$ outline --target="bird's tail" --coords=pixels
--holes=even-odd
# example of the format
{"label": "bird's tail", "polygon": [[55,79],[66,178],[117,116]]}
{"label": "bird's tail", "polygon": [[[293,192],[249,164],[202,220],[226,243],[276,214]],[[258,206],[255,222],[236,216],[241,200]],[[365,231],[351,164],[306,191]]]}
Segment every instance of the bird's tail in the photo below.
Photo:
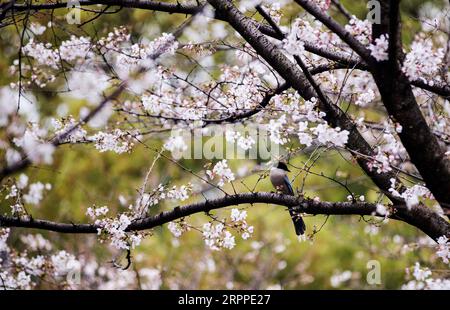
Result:
{"label": "bird's tail", "polygon": [[305,233],[306,227],[305,223],[302,218],[298,213],[291,209],[289,209],[289,212],[293,221],[297,237],[298,236],[302,235]]}

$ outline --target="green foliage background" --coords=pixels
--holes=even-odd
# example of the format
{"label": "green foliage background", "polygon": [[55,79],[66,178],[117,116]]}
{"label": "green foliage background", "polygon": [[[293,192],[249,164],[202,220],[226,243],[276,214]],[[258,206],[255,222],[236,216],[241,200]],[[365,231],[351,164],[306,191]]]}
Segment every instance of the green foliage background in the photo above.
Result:
{"label": "green foliage background", "polygon": [[[287,289],[322,289],[331,288],[330,277],[347,269],[353,272],[352,279],[343,283],[339,288],[386,289],[398,289],[405,281],[405,268],[417,262],[430,262],[432,250],[412,246],[410,251],[401,251],[405,242],[413,244],[424,235],[416,229],[394,221],[379,226],[379,234],[373,235],[366,233],[371,218],[335,216],[328,218],[322,215],[305,217],[309,234],[314,227],[321,230],[309,241],[298,243],[287,211],[283,207],[268,205],[244,206],[249,212],[249,223],[255,226],[255,232],[251,240],[243,240],[236,235],[237,245],[236,249],[211,252],[206,249],[200,233],[191,230],[175,242],[166,227],[154,229],[151,236],[133,252],[135,268],[156,267],[163,271],[163,288],[200,288],[204,289],[241,288],[266,288],[271,285],[278,284]],[[35,218],[44,218],[56,221],[87,222],[86,209],[94,204],[99,206],[108,205],[113,212],[124,211],[117,198],[120,194],[132,198],[142,183],[143,178],[155,155],[150,150],[138,145],[131,154],[119,155],[97,152],[92,145],[61,146],[56,152],[54,165],[50,167],[33,167],[26,171],[31,181],[50,182],[53,187],[40,206],[29,210]],[[136,39],[142,35],[151,37],[160,32],[171,30],[182,21],[183,16],[123,9],[119,13],[105,16],[83,27],[83,31],[106,33],[114,26],[130,25]],[[345,173],[341,180],[349,179],[349,188],[355,193],[365,195],[367,201],[375,201],[378,197],[371,184],[355,164],[337,153],[327,153],[318,160],[312,171],[334,177],[337,170]],[[66,235],[44,232],[40,232],[54,243],[56,247],[80,254],[87,253],[96,255],[100,264],[108,264],[112,256],[106,245],[97,244],[95,236],[77,235]],[[318,195],[323,200],[337,201],[346,199],[347,193],[333,182],[317,176],[308,176],[305,185],[305,195],[312,197]],[[1,34],[0,82],[3,86],[17,78],[7,75],[8,67],[17,56],[17,45],[10,42],[17,42],[17,32],[11,27]],[[169,161],[160,158],[151,175],[150,186],[156,186],[163,180],[178,184],[186,184],[191,177]],[[402,9],[405,16],[403,34],[405,42],[410,42],[419,28],[419,23],[408,16],[417,16],[418,8],[424,1],[402,1]],[[55,108],[64,98],[58,95],[44,92],[35,92],[38,99],[40,111],[46,115],[53,115]],[[381,284],[373,286],[366,283],[367,263],[372,259],[381,263]],[[342,1],[356,15],[361,18],[365,15],[365,1],[348,1]],[[182,164],[195,171],[201,171],[208,160],[183,160]],[[236,191],[247,191],[240,181],[254,185],[259,175],[252,175],[235,182]],[[255,162],[250,161],[229,160],[233,172],[243,165],[254,166]],[[203,215],[196,215],[188,219],[189,223],[201,225],[209,219]],[[261,191],[273,191],[268,179],[264,179],[256,188]],[[167,203],[149,210],[152,215],[175,206]],[[217,267],[211,271],[201,271],[207,259],[212,259]],[[12,241],[20,247],[18,236],[29,231],[14,229]],[[67,101],[72,113],[76,114],[82,102]],[[301,156],[290,161],[295,165],[301,166],[309,157]],[[160,147],[162,142],[158,139],[145,141],[149,146]],[[285,16],[285,23],[300,11],[292,4],[291,16]],[[50,17],[38,15],[35,20],[45,24]],[[294,187],[300,188],[302,181],[303,173],[294,181]],[[9,212],[9,205],[3,202],[0,206],[1,213]],[[230,208],[213,213],[217,215],[229,216]],[[254,251],[255,242],[262,242],[261,249]],[[192,198],[187,203],[203,199],[200,195]],[[62,40],[68,35],[61,30],[58,34]],[[83,13],[82,19],[86,20],[93,14]],[[372,118],[376,120],[380,116],[373,112]],[[81,33],[74,26],[71,31]],[[62,16],[63,9],[55,14]],[[227,191],[232,192],[232,187],[226,187]],[[48,32],[48,40],[54,40]],[[399,235],[404,241],[399,242]]]}

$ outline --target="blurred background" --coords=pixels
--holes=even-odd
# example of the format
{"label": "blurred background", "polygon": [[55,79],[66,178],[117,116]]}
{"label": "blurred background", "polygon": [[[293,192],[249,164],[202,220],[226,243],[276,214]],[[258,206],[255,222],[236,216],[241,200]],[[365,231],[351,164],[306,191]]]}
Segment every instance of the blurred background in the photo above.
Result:
{"label": "blurred background", "polygon": [[[383,222],[369,217],[349,216],[305,216],[308,240],[298,242],[287,211],[281,206],[259,204],[238,207],[248,212],[248,223],[254,226],[254,234],[248,241],[236,236],[236,247],[230,250],[212,251],[204,244],[201,233],[194,230],[185,233],[179,238],[175,238],[166,227],[155,228],[139,247],[132,251],[133,263],[129,270],[115,273],[115,287],[139,287],[138,281],[131,285],[119,275],[143,268],[160,270],[162,289],[398,289],[408,280],[406,269],[418,262],[432,262],[437,272],[448,267],[439,263],[433,255],[432,241],[417,229],[392,220]],[[98,206],[107,205],[113,214],[127,209],[128,203],[133,203],[137,192],[156,154],[143,146],[137,144],[131,154],[98,153],[92,145],[66,145],[57,149],[53,166],[31,167],[25,171],[31,182],[39,181],[53,184],[41,203],[29,210],[34,217],[66,222],[87,222],[86,209],[94,204]],[[118,13],[105,15],[79,28],[75,25],[69,28],[75,34],[106,35],[114,26],[128,25],[134,39],[144,37],[152,40],[162,32],[169,32],[182,22],[184,16],[122,8]],[[319,157],[311,171],[348,182],[349,190],[358,195],[364,195],[366,201],[377,201],[378,195],[371,183],[351,160],[336,152],[326,152]],[[98,242],[96,236],[80,235],[66,235],[40,231],[43,236],[51,241],[55,249],[63,249],[79,257],[94,258],[99,266],[111,265],[111,260],[124,255]],[[307,175],[291,167],[294,188],[304,188],[304,195],[330,201],[345,201],[348,194],[339,184],[317,175]],[[233,184],[236,192],[246,192],[257,183],[256,191],[274,191],[267,177],[260,181],[262,162],[255,160],[239,160],[230,158],[228,164],[237,177]],[[33,91],[40,113],[45,116],[77,114],[84,103],[82,99],[67,98],[62,94],[40,90]],[[9,74],[9,67],[16,58],[20,38],[16,29],[11,26],[0,30],[0,85],[5,86],[18,78]],[[170,161],[159,158],[148,180],[149,189],[161,183],[180,185],[192,182],[192,176]],[[407,46],[421,26],[417,19],[424,7],[439,8],[445,1],[414,1],[402,1],[402,13],[404,17],[403,37]],[[373,285],[367,284],[368,262],[379,261],[381,269],[381,284]],[[363,19],[366,13],[366,1],[344,0],[343,4],[356,16]],[[216,190],[204,186],[199,192],[180,204],[186,204],[219,194]],[[182,166],[201,172],[210,160],[180,160]],[[14,247],[21,249],[20,235],[38,232],[14,228],[10,241]],[[161,149],[167,135],[145,138],[145,144]],[[150,215],[172,208],[181,203],[165,202],[150,209]],[[209,219],[205,215],[197,214],[187,219],[190,224],[200,226]],[[305,154],[289,159],[292,165],[301,167],[311,154]],[[283,16],[283,23],[288,24],[300,11],[293,4],[290,16]],[[36,14],[33,20],[45,25],[51,17],[47,14]],[[227,60],[222,54],[216,53],[213,60],[216,66]],[[229,216],[232,207],[213,212],[218,216]],[[0,205],[0,213],[9,212],[9,206],[4,201]],[[57,29],[57,37],[61,40],[67,38],[69,34]],[[54,40],[52,33],[48,31],[40,39]],[[92,13],[82,12],[82,21],[93,17]],[[187,33],[179,40],[187,42],[191,34]],[[228,183],[223,189],[231,193],[233,189]],[[62,10],[53,12],[56,16],[65,14]],[[51,288],[51,284],[42,283],[42,288]],[[0,158],[4,158],[3,150],[0,150]]]}

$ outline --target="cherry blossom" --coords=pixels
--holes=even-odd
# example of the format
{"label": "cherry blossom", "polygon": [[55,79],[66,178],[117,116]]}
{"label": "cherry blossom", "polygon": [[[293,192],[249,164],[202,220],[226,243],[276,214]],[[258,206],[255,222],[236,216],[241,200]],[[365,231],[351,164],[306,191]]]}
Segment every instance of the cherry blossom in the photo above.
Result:
{"label": "cherry blossom", "polygon": [[55,148],[52,144],[45,141],[45,130],[41,129],[37,126],[33,126],[32,128],[26,130],[23,136],[19,138],[15,138],[14,141],[15,144],[23,149],[26,153],[32,162],[37,163],[51,164],[53,160],[53,153]]}
{"label": "cherry blossom", "polygon": [[[449,281],[438,272],[449,265],[447,169],[450,158],[448,4],[425,3],[417,7],[414,19],[399,8],[403,24],[392,25],[393,15],[384,16],[379,27],[352,4],[326,0],[300,1],[251,0],[162,3],[151,1],[142,6],[132,2],[120,7],[128,24],[120,25],[112,8],[99,3],[97,13],[89,9],[81,17],[96,17],[79,25],[67,25],[59,3],[33,4],[33,10],[12,0],[1,13],[3,69],[4,83],[0,88],[0,201],[5,210],[0,216],[0,289],[68,288],[97,289],[147,289],[204,287],[206,281],[213,288],[247,288],[251,282],[268,289],[317,287],[316,282],[332,288],[366,288],[360,264],[337,266],[334,260],[323,266],[327,277],[317,277],[313,272],[318,251],[336,251],[336,257],[346,261],[336,235],[350,242],[356,260],[399,257],[397,274],[406,272],[405,283],[396,283],[404,289],[449,289]],[[275,192],[267,178],[268,169],[279,162],[287,162],[295,196]],[[307,233],[300,238],[302,251],[295,250],[298,240],[280,225],[291,208],[305,215]],[[208,156],[203,153],[216,141],[215,149],[233,149],[229,154]],[[327,217],[346,214],[345,225],[330,225]],[[194,254],[201,258],[187,266],[178,257]],[[402,35],[401,46],[389,46],[389,35]],[[236,278],[236,266],[246,266],[241,280]],[[141,19],[149,5],[155,18]],[[391,229],[392,222],[403,222],[404,230]],[[269,144],[268,158],[263,158],[263,144]],[[396,83],[390,94],[385,91],[390,81]],[[82,273],[83,283],[70,281]],[[68,233],[66,238],[53,238],[59,232]],[[168,272],[166,252],[173,261]],[[30,233],[29,228],[43,229],[42,233]],[[293,251],[302,257],[301,262],[295,262]],[[184,278],[189,273],[198,279]],[[270,212],[256,211],[268,207]]]}
{"label": "cherry blossom", "polygon": [[429,77],[432,78],[435,73],[439,70],[439,66],[441,63],[444,56],[444,52],[442,48],[434,49],[432,41],[427,39],[417,38],[419,39],[411,44],[411,50],[406,56],[403,66],[403,70],[410,79],[425,78]]}
{"label": "cherry blossom", "polygon": [[202,228],[203,233],[203,237],[207,246],[212,250],[218,250],[221,248],[230,249],[234,248],[235,244],[235,239],[233,235],[227,230],[226,230],[224,224],[220,223],[214,225],[210,223],[205,223]]}
{"label": "cherry blossom", "polygon": [[388,60],[388,55],[389,39],[389,35],[385,34],[384,34],[377,38],[376,38],[374,42],[376,44],[370,44],[369,47],[371,54],[377,61],[381,61]]}
{"label": "cherry blossom", "polygon": [[118,154],[129,152],[133,146],[133,142],[131,142],[130,138],[130,134],[119,129],[116,129],[111,133],[100,132],[89,138],[95,141],[95,148],[102,152],[112,151]]}
{"label": "cherry blossom", "polygon": [[436,255],[441,258],[443,262],[447,264],[449,263],[450,255],[450,242],[449,242],[447,237],[445,236],[440,236],[438,240],[438,247],[437,245],[438,250],[436,251]]}
{"label": "cherry blossom", "polygon": [[225,158],[224,160],[217,162],[214,166],[212,170],[206,170],[206,173],[210,179],[215,179],[216,177],[220,178],[217,185],[220,187],[224,186],[225,182],[229,183],[235,180],[235,178],[234,174],[230,168],[229,169],[227,161]]}

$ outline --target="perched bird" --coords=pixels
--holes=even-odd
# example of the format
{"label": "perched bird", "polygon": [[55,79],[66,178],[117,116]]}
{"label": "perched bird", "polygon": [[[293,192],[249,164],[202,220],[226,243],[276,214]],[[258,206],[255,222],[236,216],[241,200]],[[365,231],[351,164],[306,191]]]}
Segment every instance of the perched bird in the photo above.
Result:
{"label": "perched bird", "polygon": [[[270,174],[270,179],[273,186],[279,191],[284,194],[290,195],[294,195],[294,191],[286,173],[290,171],[285,163],[279,162],[276,167],[272,167]],[[295,230],[297,235],[303,235],[306,229],[305,224],[301,216],[291,209],[289,209],[290,214],[294,223]]]}

